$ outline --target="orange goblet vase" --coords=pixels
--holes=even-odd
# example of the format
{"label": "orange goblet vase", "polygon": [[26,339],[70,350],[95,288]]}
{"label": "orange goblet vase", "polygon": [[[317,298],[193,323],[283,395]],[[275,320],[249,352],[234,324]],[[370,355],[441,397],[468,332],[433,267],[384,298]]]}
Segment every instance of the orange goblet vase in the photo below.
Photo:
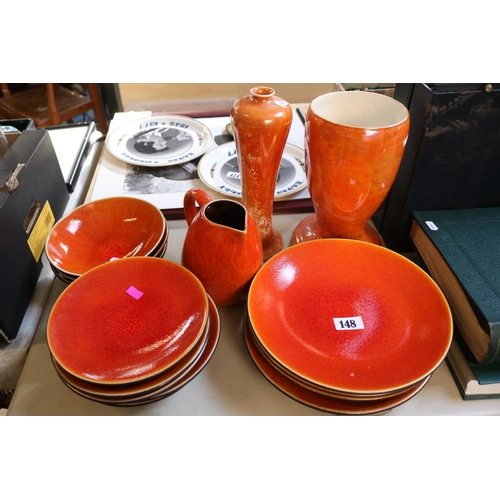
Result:
{"label": "orange goblet vase", "polygon": [[387,195],[397,174],[405,148],[409,130],[409,113],[405,106],[393,98],[376,93],[360,91],[346,91],[325,94],[312,101],[306,116],[305,139],[305,157],[308,185],[315,213],[302,221],[296,228],[292,236],[292,243],[332,237],[347,238],[381,244],[380,237],[368,222]]}

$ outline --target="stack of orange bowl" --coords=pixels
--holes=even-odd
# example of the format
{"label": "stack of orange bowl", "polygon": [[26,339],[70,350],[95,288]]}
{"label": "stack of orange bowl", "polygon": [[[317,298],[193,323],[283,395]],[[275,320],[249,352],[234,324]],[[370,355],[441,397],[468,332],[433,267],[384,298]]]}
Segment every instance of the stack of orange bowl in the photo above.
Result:
{"label": "stack of orange bowl", "polygon": [[452,316],[444,295],[429,275],[408,259],[384,247],[359,241],[344,239],[325,239],[302,243],[288,248],[267,261],[257,273],[250,288],[244,326],[245,340],[251,357],[264,376],[283,393],[304,404],[333,414],[356,415],[384,413],[412,398],[423,388],[447,354],[452,338]]}
{"label": "stack of orange bowl", "polygon": [[55,275],[66,283],[70,283],[83,274],[97,266],[113,260],[136,256],[163,257],[167,248],[168,232],[168,225],[161,211],[154,205],[138,198],[119,196],[92,201],[76,208],[57,222],[49,233],[45,246],[47,258]]}
{"label": "stack of orange bowl", "polygon": [[210,360],[217,346],[220,334],[220,322],[217,308],[205,291],[200,281],[187,269],[170,261],[145,257],[132,257],[103,264],[85,273],[66,288],[55,303],[48,320],[47,329],[47,341],[53,364],[62,382],[76,394],[96,402],[116,406],[135,406],[154,402],[173,394],[199,374]]}

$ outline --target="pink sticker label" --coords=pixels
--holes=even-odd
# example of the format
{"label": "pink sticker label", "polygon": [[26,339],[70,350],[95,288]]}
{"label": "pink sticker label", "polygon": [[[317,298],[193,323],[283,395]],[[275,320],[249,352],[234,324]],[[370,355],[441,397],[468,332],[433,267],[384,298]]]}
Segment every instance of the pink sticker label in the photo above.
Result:
{"label": "pink sticker label", "polygon": [[127,289],[126,293],[128,294],[137,300],[143,295],[143,292],[140,291],[133,286],[131,286]]}

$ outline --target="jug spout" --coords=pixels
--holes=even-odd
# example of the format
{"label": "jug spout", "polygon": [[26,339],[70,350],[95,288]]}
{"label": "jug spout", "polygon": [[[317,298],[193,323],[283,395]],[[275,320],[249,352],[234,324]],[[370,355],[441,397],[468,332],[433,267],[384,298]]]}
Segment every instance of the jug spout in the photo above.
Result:
{"label": "jug spout", "polygon": [[243,205],[230,200],[215,200],[205,207],[205,217],[212,223],[242,232],[246,232],[247,228],[247,211]]}

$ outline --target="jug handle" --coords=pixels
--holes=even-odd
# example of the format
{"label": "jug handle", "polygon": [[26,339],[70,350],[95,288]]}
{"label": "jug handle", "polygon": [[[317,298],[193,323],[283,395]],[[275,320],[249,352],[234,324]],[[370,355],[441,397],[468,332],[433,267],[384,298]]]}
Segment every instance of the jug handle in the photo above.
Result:
{"label": "jug handle", "polygon": [[199,188],[193,188],[185,192],[184,199],[184,212],[188,226],[190,226],[194,218],[198,214],[196,202],[201,208],[213,200],[203,189]]}

